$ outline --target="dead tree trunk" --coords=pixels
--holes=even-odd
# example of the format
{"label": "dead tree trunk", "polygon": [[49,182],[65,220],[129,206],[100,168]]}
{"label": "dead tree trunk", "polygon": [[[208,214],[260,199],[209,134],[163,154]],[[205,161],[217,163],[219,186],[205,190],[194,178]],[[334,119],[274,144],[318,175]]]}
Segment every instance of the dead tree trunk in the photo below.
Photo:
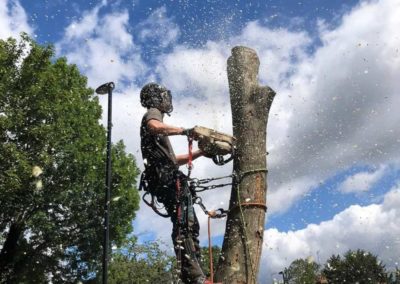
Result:
{"label": "dead tree trunk", "polygon": [[232,49],[232,54],[229,58],[227,68],[230,92],[233,126],[233,135],[237,138],[233,169],[234,178],[230,201],[229,211],[222,249],[222,255],[219,262],[215,280],[225,283],[257,283],[257,278],[262,248],[266,207],[266,176],[267,172],[266,157],[266,131],[268,115],[275,93],[269,86],[259,87],[258,80],[259,60],[255,51],[246,47],[236,47]]}

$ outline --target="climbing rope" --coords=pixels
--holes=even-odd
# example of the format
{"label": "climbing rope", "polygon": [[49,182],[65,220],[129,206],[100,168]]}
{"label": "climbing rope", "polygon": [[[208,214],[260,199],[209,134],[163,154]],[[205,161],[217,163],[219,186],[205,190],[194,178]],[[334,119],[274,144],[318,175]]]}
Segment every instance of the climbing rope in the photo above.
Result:
{"label": "climbing rope", "polygon": [[208,243],[209,248],[209,252],[210,272],[210,277],[211,283],[214,283],[213,276],[214,275],[213,268],[213,257],[212,253],[211,232],[211,219],[223,218],[227,216],[228,212],[228,211],[221,208],[220,208],[216,210],[208,211],[202,202],[202,200],[200,197],[196,197],[194,203],[199,205],[203,210],[206,215],[208,215],[208,239],[209,245]]}
{"label": "climbing rope", "polygon": [[[147,205],[152,208],[155,213],[164,218],[170,217],[168,213],[163,213],[160,211],[166,207],[160,205],[157,201],[153,194],[152,196],[149,191],[148,193],[148,191],[143,194],[142,199],[145,203]],[[148,196],[149,194],[151,195],[151,199],[149,202],[146,198],[147,194]]]}
{"label": "climbing rope", "polygon": [[209,250],[209,254],[210,272],[210,279],[212,284],[214,282],[213,278],[214,274],[213,267],[213,257],[212,252],[211,235],[211,216],[208,216],[208,234]]}

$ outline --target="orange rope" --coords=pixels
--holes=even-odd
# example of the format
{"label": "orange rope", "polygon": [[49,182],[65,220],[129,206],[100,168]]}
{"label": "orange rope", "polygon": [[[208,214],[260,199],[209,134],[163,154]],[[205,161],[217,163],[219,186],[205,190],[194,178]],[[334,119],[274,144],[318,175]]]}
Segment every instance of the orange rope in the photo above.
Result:
{"label": "orange rope", "polygon": [[213,257],[212,252],[211,235],[211,217],[209,214],[208,219],[208,233],[209,249],[209,253],[210,269],[210,273],[211,283],[215,283],[213,281]]}

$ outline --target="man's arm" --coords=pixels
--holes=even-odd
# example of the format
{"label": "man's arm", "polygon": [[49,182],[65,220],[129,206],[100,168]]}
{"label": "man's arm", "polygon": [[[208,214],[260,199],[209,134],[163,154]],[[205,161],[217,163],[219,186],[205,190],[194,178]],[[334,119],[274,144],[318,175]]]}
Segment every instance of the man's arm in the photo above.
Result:
{"label": "man's arm", "polygon": [[184,128],[168,125],[162,122],[155,119],[150,119],[147,123],[148,128],[152,134],[160,134],[169,136],[172,135],[182,135],[184,130]]}
{"label": "man's arm", "polygon": [[[147,125],[150,131],[154,134],[160,134],[169,136],[170,135],[183,135],[183,133],[185,129],[184,128],[168,125],[155,119],[152,119],[147,122]],[[176,160],[179,166],[183,165],[188,163],[189,159],[189,154],[182,154],[176,156]],[[204,154],[201,150],[197,150],[192,153],[192,160],[194,160],[201,156],[204,156]]]}
{"label": "man's arm", "polygon": [[[176,160],[179,166],[186,164],[189,162],[189,154],[181,154],[176,156]],[[204,154],[200,149],[195,151],[192,154],[192,160],[194,160],[198,158],[199,157],[204,156]]]}

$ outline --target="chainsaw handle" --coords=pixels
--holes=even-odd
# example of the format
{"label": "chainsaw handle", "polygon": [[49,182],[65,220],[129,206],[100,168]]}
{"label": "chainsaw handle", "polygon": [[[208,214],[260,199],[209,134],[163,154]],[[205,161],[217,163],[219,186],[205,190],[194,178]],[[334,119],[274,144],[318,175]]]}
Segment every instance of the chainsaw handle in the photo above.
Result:
{"label": "chainsaw handle", "polygon": [[216,155],[212,157],[213,162],[217,165],[221,166],[224,165],[229,162],[233,159],[233,152],[230,157],[226,159],[225,158],[223,155]]}

